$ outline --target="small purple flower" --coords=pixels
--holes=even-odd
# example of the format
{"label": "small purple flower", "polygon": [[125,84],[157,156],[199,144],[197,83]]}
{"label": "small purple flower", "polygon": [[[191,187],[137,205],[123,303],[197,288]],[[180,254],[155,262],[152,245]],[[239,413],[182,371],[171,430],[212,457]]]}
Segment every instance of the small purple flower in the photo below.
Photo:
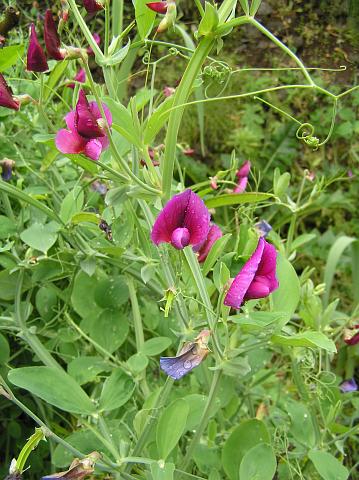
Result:
{"label": "small purple flower", "polygon": [[106,194],[108,190],[106,184],[103,183],[97,180],[91,184],[92,189],[96,192],[103,196],[106,195]]}
{"label": "small purple flower", "polygon": [[233,281],[228,291],[224,300],[224,304],[238,310],[244,302],[251,299],[255,299],[264,298],[277,289],[279,285],[276,276],[276,258],[277,254],[275,248],[261,237],[258,242],[257,248],[249,259],[242,268]]}
{"label": "small purple flower", "polygon": [[245,191],[248,181],[248,176],[250,171],[251,165],[250,161],[245,161],[242,165],[238,171],[236,172],[236,176],[238,181],[236,186],[233,190],[233,193],[242,193]]}
{"label": "small purple flower", "polygon": [[164,207],[158,216],[153,227],[151,234],[152,241],[157,245],[161,243],[170,243],[177,249],[182,249],[189,245],[195,246],[205,241],[209,230],[210,220],[210,214],[202,199],[196,194],[190,190],[187,190],[182,193],[175,195]]}
{"label": "small purple flower", "polygon": [[[109,145],[109,140],[107,135],[103,128],[103,120],[96,102],[92,102],[88,103],[84,93],[81,89],[78,102],[75,110],[68,113],[65,118],[68,130],[62,129],[57,133],[55,141],[57,148],[63,153],[74,154],[78,154],[82,153],[92,160],[98,160],[103,150],[107,149]],[[107,107],[104,103],[103,106],[107,121],[110,127],[112,124],[112,115]]]}
{"label": "small purple flower", "polygon": [[96,13],[104,8],[104,6],[102,2],[98,0],[83,0],[83,5],[87,12],[87,13],[91,14]]}
{"label": "small purple flower", "polygon": [[266,238],[272,229],[272,227],[269,223],[264,220],[260,220],[259,222],[254,225],[255,229],[256,229],[260,236]]}
{"label": "small purple flower", "polygon": [[52,10],[47,9],[45,14],[44,29],[44,39],[47,52],[49,57],[56,60],[63,60],[66,55],[66,50],[60,48],[61,42],[57,31],[57,27],[53,18]]}
{"label": "small purple flower", "polygon": [[353,392],[358,390],[358,386],[354,378],[343,381],[339,386],[340,390],[344,393],[348,393]]}
{"label": "small purple flower", "polygon": [[30,37],[29,44],[27,52],[27,68],[26,66],[27,71],[38,72],[44,72],[49,69],[46,58],[45,54],[38,40],[34,24],[32,23],[30,27]]}
{"label": "small purple flower", "polygon": [[2,74],[0,72],[0,106],[3,107],[15,110],[19,110],[20,106],[20,103],[16,97],[14,97],[11,89],[7,84]]}
{"label": "small purple flower", "polygon": [[163,95],[167,98],[171,96],[175,93],[175,88],[167,86],[166,85],[163,89]]}
{"label": "small purple flower", "polygon": [[15,165],[15,161],[10,159],[9,159],[6,158],[1,161],[0,160],[0,165],[2,170],[1,172],[1,176],[3,181],[8,181],[11,179],[13,171],[13,169]]}
{"label": "small purple flower", "polygon": [[348,328],[344,329],[344,340],[347,345],[355,345],[359,343],[359,324],[357,324],[350,328]]}
{"label": "small purple flower", "polygon": [[95,464],[102,456],[96,451],[91,453],[82,459],[81,460],[77,458],[73,460],[68,469],[68,470],[44,476],[43,476],[41,480],[83,480],[84,478],[93,474]]}
{"label": "small purple flower", "polygon": [[198,253],[198,261],[201,263],[205,261],[213,245],[219,238],[223,236],[221,229],[216,225],[212,223],[209,230],[205,241],[195,247],[194,246],[194,251]]}
{"label": "small purple flower", "polygon": [[202,330],[193,342],[189,342],[184,345],[179,354],[175,357],[160,357],[160,367],[170,377],[177,380],[181,378],[197,366],[205,359],[209,352],[208,345],[210,334],[210,330]]}
{"label": "small purple flower", "polygon": [[[73,80],[79,83],[85,83],[86,81],[86,72],[84,68],[81,68],[76,74]],[[71,83],[66,86],[69,88],[74,89],[75,87],[75,83]]]}

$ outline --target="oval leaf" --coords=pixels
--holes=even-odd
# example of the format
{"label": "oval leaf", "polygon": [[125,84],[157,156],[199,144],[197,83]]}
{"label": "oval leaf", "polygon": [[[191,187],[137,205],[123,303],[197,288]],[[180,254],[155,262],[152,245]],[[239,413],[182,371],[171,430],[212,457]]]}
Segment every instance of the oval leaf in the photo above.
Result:
{"label": "oval leaf", "polygon": [[104,411],[109,411],[120,407],[126,403],[131,397],[135,386],[134,382],[122,369],[118,368],[119,369],[114,370],[110,376],[106,380],[104,384],[100,400],[100,409]]}
{"label": "oval leaf", "polygon": [[154,356],[159,354],[165,350],[171,345],[172,341],[170,338],[166,337],[156,337],[146,341],[143,345],[141,349],[141,353],[148,356]]}
{"label": "oval leaf", "polygon": [[240,480],[245,480],[249,479],[254,480],[272,480],[276,472],[277,464],[275,455],[271,446],[263,443],[251,448],[244,456],[240,465],[240,475],[239,473]]}
{"label": "oval leaf", "polygon": [[71,376],[60,370],[54,368],[43,366],[36,366],[34,367],[26,367],[15,369],[9,372],[8,377],[10,382],[19,387],[27,390],[51,404],[65,411],[80,414],[91,414],[96,411],[95,406],[87,395]]}
{"label": "oval leaf", "polygon": [[347,469],[342,465],[340,461],[335,458],[332,454],[326,452],[311,450],[308,454],[308,456],[314,465],[317,471],[324,480],[345,480],[349,477],[349,473]]}
{"label": "oval leaf", "polygon": [[186,401],[182,399],[178,399],[173,402],[165,409],[160,417],[157,427],[156,436],[156,441],[159,455],[161,459],[165,460],[173,449],[174,449],[185,429],[189,411],[189,407]]}

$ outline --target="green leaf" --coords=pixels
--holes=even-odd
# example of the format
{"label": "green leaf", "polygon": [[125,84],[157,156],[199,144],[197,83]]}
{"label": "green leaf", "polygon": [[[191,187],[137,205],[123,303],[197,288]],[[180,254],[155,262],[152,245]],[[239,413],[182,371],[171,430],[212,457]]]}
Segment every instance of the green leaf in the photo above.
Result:
{"label": "green leaf", "polygon": [[84,193],[82,187],[77,186],[65,196],[62,202],[60,210],[60,217],[65,224],[69,223],[72,218],[75,214],[80,212],[83,206],[84,202]]}
{"label": "green leaf", "polygon": [[296,309],[300,298],[300,284],[296,272],[290,262],[282,255],[278,253],[277,260],[277,276],[279,283],[279,288],[272,293],[273,305],[273,310],[276,311],[287,313],[288,318],[292,316]]}
{"label": "green leaf", "polygon": [[239,471],[240,465],[245,454],[253,447],[262,443],[270,443],[270,437],[266,427],[262,421],[255,419],[251,419],[243,422],[233,430],[224,445],[222,452],[222,461],[223,467],[230,480],[239,480]]}
{"label": "green leaf", "polygon": [[2,215],[0,215],[0,240],[5,239],[9,236],[15,234],[17,230],[17,226],[15,222],[7,217]]}
{"label": "green leaf", "polygon": [[248,15],[249,15],[249,5],[248,0],[239,0],[242,8],[245,14]]}
{"label": "green leaf", "polygon": [[116,368],[106,380],[104,384],[100,399],[99,407],[101,411],[108,411],[116,409],[125,404],[131,397],[135,387],[135,382],[120,368]]}
{"label": "green leaf", "polygon": [[98,282],[96,286],[94,294],[96,303],[102,308],[117,309],[119,308],[127,302],[129,298],[129,293],[127,284],[123,276],[113,277],[104,279]]}
{"label": "green leaf", "polygon": [[140,352],[145,355],[148,356],[155,356],[161,353],[165,350],[171,345],[172,341],[170,338],[166,337],[156,337],[146,341],[141,348]]}
{"label": "green leaf", "polygon": [[103,311],[97,304],[94,299],[95,289],[97,285],[97,281],[95,278],[91,277],[82,271],[80,271],[76,276],[74,281],[73,288],[71,296],[71,302],[74,309],[83,319],[91,315],[99,315]]}
{"label": "green leaf", "polygon": [[82,385],[86,383],[91,382],[96,378],[98,374],[109,369],[109,365],[100,357],[92,356],[84,356],[73,359],[67,366],[68,374],[75,379],[78,384]]}
{"label": "green leaf", "polygon": [[99,223],[99,218],[98,214],[93,213],[89,212],[80,212],[75,214],[74,214],[71,219],[71,223],[74,224],[86,223],[90,223],[98,225]]}
{"label": "green leaf", "polygon": [[7,340],[5,336],[3,336],[0,332],[0,365],[4,365],[5,364],[9,361],[10,355],[10,348]]}
{"label": "green leaf", "polygon": [[45,285],[39,288],[36,294],[35,301],[36,307],[41,317],[45,321],[50,321],[54,317],[56,313],[57,301],[57,295],[52,285]]}
{"label": "green leaf", "polygon": [[322,451],[312,450],[308,453],[309,460],[311,460],[320,476],[325,480],[347,480],[349,476],[349,472],[345,466],[335,457],[331,453]]}
{"label": "green leaf", "polygon": [[309,410],[303,403],[288,399],[286,403],[286,410],[290,418],[291,422],[290,432],[295,439],[301,443],[306,446],[313,447],[315,444],[315,433],[314,428]]}
{"label": "green leaf", "polygon": [[231,236],[231,234],[227,234],[219,238],[213,245],[203,265],[202,270],[204,276],[206,276],[209,272],[223,251],[228,241]]}
{"label": "green leaf", "polygon": [[219,22],[218,12],[215,6],[210,3],[206,1],[205,4],[205,12],[203,16],[199,25],[198,32],[198,36],[205,36],[213,32],[216,28]]}
{"label": "green leaf", "polygon": [[66,71],[68,66],[69,61],[60,61],[62,62],[57,62],[55,66],[49,75],[47,80],[44,86],[44,101],[46,102],[56,94],[54,90],[57,85]]}
{"label": "green leaf", "polygon": [[129,358],[126,363],[127,363],[129,369],[135,374],[137,374],[145,370],[149,362],[148,357],[141,353],[136,353]]}
{"label": "green leaf", "polygon": [[150,469],[151,469],[152,480],[173,480],[174,476],[175,466],[173,463],[167,463],[163,464],[163,461],[158,461],[160,462],[155,462],[151,463]]}
{"label": "green leaf", "polygon": [[272,480],[276,472],[277,464],[275,455],[271,446],[267,444],[263,443],[252,447],[244,456],[240,465],[240,471],[239,476],[240,480]]}
{"label": "green leaf", "polygon": [[249,16],[255,16],[262,2],[262,0],[252,0],[252,1],[249,14],[251,15]]}
{"label": "green leaf", "polygon": [[133,214],[130,209],[125,207],[122,212],[116,220],[111,224],[113,240],[115,244],[123,248],[125,248],[131,241],[133,236],[135,219]]}
{"label": "green leaf", "polygon": [[315,234],[303,234],[294,239],[294,240],[291,245],[291,250],[293,251],[297,249],[301,246],[311,241],[316,238],[317,235]]}
{"label": "green leaf", "polygon": [[164,410],[159,419],[156,432],[156,440],[158,452],[161,459],[165,460],[178,443],[181,436],[184,432],[189,411],[189,407],[187,403],[184,399],[178,399],[173,402]]}
{"label": "green leaf", "polygon": [[267,193],[251,192],[246,193],[236,194],[229,194],[219,195],[204,201],[208,208],[213,208],[232,205],[239,205],[247,203],[256,203],[273,198],[273,195]]}
{"label": "green leaf", "polygon": [[70,159],[72,163],[76,164],[82,168],[86,171],[92,174],[96,174],[98,171],[98,167],[96,163],[92,160],[88,158],[83,155],[75,154],[65,154],[64,156]]}
{"label": "green leaf", "polygon": [[21,240],[29,246],[44,253],[46,253],[56,242],[58,237],[57,232],[59,228],[58,224],[51,222],[52,223],[45,224],[35,223],[21,233],[20,236]]}
{"label": "green leaf", "polygon": [[109,353],[113,353],[115,351],[123,344],[127,337],[129,329],[129,325],[128,320],[124,313],[117,310],[105,310],[99,315],[93,315],[87,320],[88,324],[88,330],[90,337],[94,340]]}
{"label": "green leaf", "polygon": [[330,292],[333,281],[339,261],[343,253],[347,247],[357,240],[354,237],[342,236],[337,238],[330,250],[328,256],[324,272],[325,291],[323,296],[323,300],[324,306],[328,305]]}
{"label": "green leaf", "polygon": [[88,396],[71,376],[57,369],[44,366],[37,366],[33,367],[25,367],[12,370],[8,373],[8,378],[11,383],[19,387],[27,390],[39,397],[48,403],[57,407],[65,411],[77,414],[84,414],[88,415],[94,413],[96,410],[94,405]]}
{"label": "green leaf", "polygon": [[120,103],[115,101],[109,97],[105,97],[104,101],[110,110],[112,115],[113,121],[112,127],[131,143],[135,144],[138,148],[142,148],[142,144],[139,133],[135,125],[135,123],[129,110]]}
{"label": "green leaf", "polygon": [[287,314],[282,312],[266,312],[254,311],[247,314],[240,314],[231,316],[230,319],[235,323],[239,325],[244,332],[264,332],[270,330],[276,330],[280,329],[286,322],[287,318]]}
{"label": "green leaf", "polygon": [[137,27],[139,33],[142,40],[148,36],[152,29],[156,14],[155,12],[151,10],[146,6],[147,0],[133,0],[134,5],[135,9],[135,15]]}
{"label": "green leaf", "polygon": [[24,52],[24,44],[18,45],[13,45],[1,48],[0,51],[0,72],[2,72],[14,65],[22,56]]}
{"label": "green leaf", "polygon": [[113,66],[117,65],[122,62],[127,55],[128,54],[131,43],[130,39],[129,41],[128,39],[128,43],[123,47],[110,57],[106,59],[103,63],[104,66]]}
{"label": "green leaf", "polygon": [[332,340],[328,338],[323,332],[310,331],[305,332],[296,334],[291,336],[275,335],[271,337],[271,341],[276,344],[284,345],[288,346],[320,348],[325,350],[331,353],[335,353],[337,352],[335,344]]}
{"label": "green leaf", "polygon": [[151,144],[154,139],[161,129],[165,124],[168,119],[170,114],[170,110],[173,106],[174,96],[172,95],[164,100],[153,112],[149,119],[147,121],[144,132],[144,142],[146,145]]}
{"label": "green leaf", "polygon": [[190,431],[196,429],[198,426],[204,410],[207,402],[208,397],[204,395],[198,394],[190,394],[183,398],[187,403],[189,407],[189,413],[187,418],[186,427],[186,431]]}

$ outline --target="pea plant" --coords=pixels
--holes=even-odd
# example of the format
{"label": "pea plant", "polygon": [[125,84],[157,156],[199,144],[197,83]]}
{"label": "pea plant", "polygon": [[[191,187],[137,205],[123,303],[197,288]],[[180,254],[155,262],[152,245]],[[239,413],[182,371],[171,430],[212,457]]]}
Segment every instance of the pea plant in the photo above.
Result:
{"label": "pea plant", "polygon": [[[317,237],[300,226],[307,215],[324,210],[332,183],[349,181],[341,175],[317,178],[311,170],[302,171],[299,185],[270,158],[264,169],[234,149],[221,169],[196,181],[190,173],[197,164],[196,153],[183,137],[181,128],[190,116],[199,132],[202,157],[206,156],[205,108],[214,102],[220,119],[222,106],[230,102],[234,109],[245,98],[294,127],[293,141],[302,143],[309,158],[332,140],[342,104],[355,97],[357,86],[339,92],[336,85],[326,86],[321,73],[344,70],[340,68],[307,68],[295,53],[259,21],[261,0],[224,0],[218,4],[196,0],[191,7],[196,23],[189,28],[183,21],[179,1],[63,0],[48,8],[38,5],[38,17],[26,6],[7,5],[0,26],[0,79],[1,151],[0,296],[0,394],[2,437],[0,442],[3,473],[10,478],[83,478],[90,476],[154,480],[193,479],[228,480],[356,479],[358,466],[356,372],[359,339],[357,266],[359,257],[357,238],[342,235],[334,242],[323,266],[297,261]],[[241,29],[255,29],[278,51],[278,67],[230,65],[222,54],[234,31]],[[298,116],[285,102],[288,94],[323,102],[329,131]],[[351,305],[331,292],[339,262],[353,259],[353,301]],[[231,78],[243,69],[254,77],[239,93],[230,90]],[[289,72],[296,81],[288,84],[266,83],[274,71]],[[178,80],[170,73],[173,64],[182,71]],[[266,74],[258,83],[258,70]]]}

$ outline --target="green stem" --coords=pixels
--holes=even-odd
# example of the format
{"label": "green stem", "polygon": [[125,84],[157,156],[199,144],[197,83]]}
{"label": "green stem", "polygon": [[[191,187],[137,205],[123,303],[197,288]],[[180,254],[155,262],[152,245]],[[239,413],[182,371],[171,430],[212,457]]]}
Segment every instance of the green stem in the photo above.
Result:
{"label": "green stem", "polygon": [[[156,423],[161,410],[166,402],[174,382],[174,380],[169,377],[167,377],[166,381],[160,393],[154,406],[149,413],[147,419],[146,423],[142,432],[140,436],[132,453],[132,457],[138,457],[141,453],[145,446]],[[128,472],[132,467],[128,465],[125,471]]]}
{"label": "green stem", "polygon": [[275,44],[280,48],[298,64],[308,82],[311,86],[315,86],[315,82],[312,79],[306,68],[300,59],[282,42],[259,22],[253,18],[249,18],[249,22],[254,26],[266,36]]}
{"label": "green stem", "polygon": [[[162,184],[162,188],[164,200],[168,200],[170,198],[176,151],[176,147],[179,130],[184,111],[184,106],[177,111],[171,111],[169,118],[168,126],[165,143],[165,149],[163,167]],[[183,75],[180,83],[176,90],[173,103],[174,106],[181,105],[186,102],[191,91],[195,80],[202,66],[215,42],[215,37],[204,37],[200,42],[197,48],[193,54],[189,63]]]}
{"label": "green stem", "polygon": [[96,60],[101,64],[105,61],[105,57],[103,53],[97,44],[93,36],[81,14],[76,4],[75,0],[67,0],[75,17],[78,24],[88,43],[92,49],[95,55]]}
{"label": "green stem", "polygon": [[105,35],[104,52],[105,58],[108,54],[108,52],[110,40],[110,5],[109,0],[106,0],[105,5]]}
{"label": "green stem", "polygon": [[24,470],[25,464],[28,458],[31,453],[37,446],[41,440],[45,440],[45,436],[43,428],[35,428],[35,432],[28,440],[22,449],[17,459],[16,464],[16,469],[21,475]]}
{"label": "green stem", "polygon": [[222,370],[216,370],[214,373],[210,390],[207,400],[205,408],[202,414],[200,422],[195,434],[187,450],[185,457],[181,466],[181,470],[187,470],[188,467],[193,458],[193,454],[195,449],[199,442],[208,423],[213,406],[216,399],[216,395],[219,385],[222,373]]}
{"label": "green stem", "polygon": [[114,37],[115,37],[121,34],[123,27],[123,0],[113,0],[112,9],[112,33]]}

